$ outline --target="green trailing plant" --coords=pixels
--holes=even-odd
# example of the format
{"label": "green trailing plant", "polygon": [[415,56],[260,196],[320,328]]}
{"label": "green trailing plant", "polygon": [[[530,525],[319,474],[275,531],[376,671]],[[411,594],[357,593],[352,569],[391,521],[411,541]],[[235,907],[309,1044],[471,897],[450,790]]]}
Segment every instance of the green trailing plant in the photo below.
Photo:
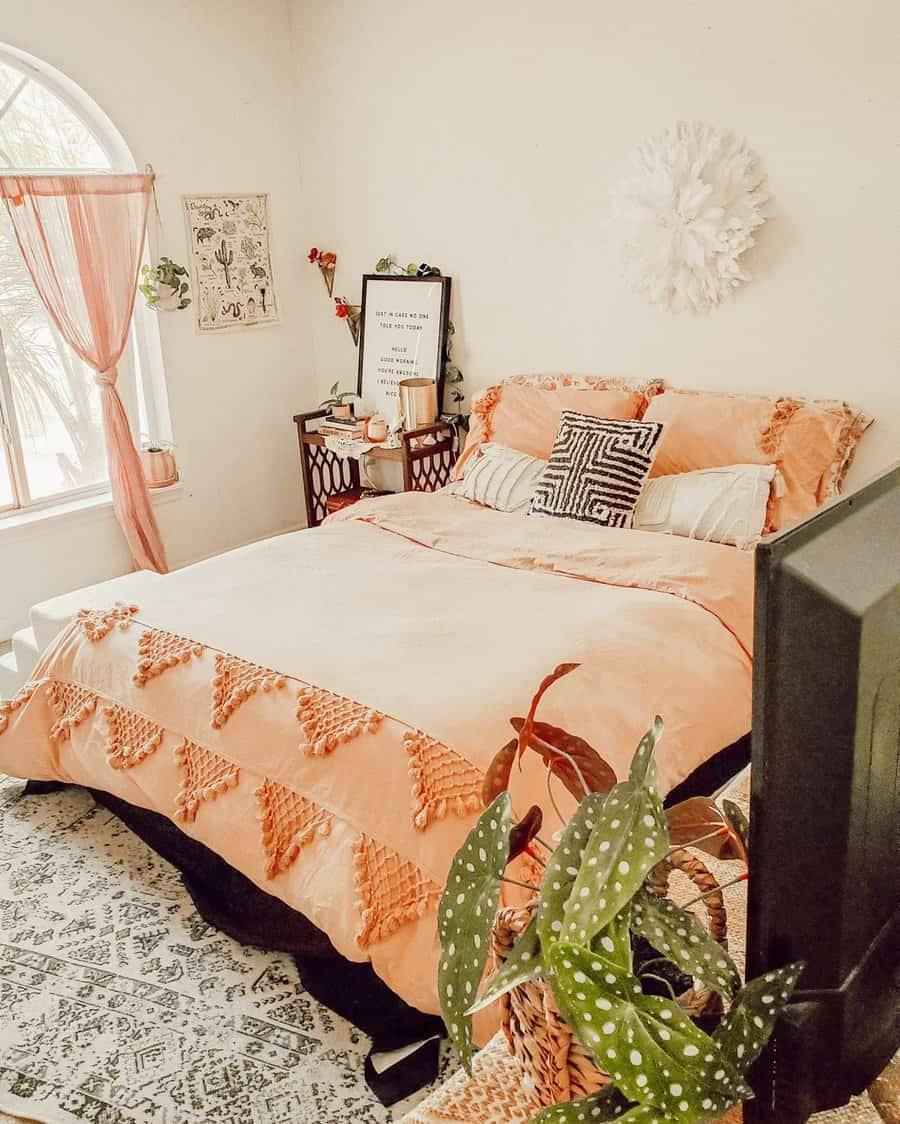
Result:
{"label": "green trailing plant", "polygon": [[337,381],[330,388],[328,397],[320,403],[320,408],[324,408],[331,409],[342,406],[348,401],[354,399],[357,395],[355,391],[347,392],[339,392]]}
{"label": "green trailing plant", "polygon": [[453,362],[452,353],[456,329],[452,321],[448,320],[447,335],[444,369],[444,407],[446,420],[468,429],[468,417],[461,411],[465,400],[464,383],[464,377],[459,367]]}
{"label": "green trailing plant", "polygon": [[[746,861],[742,816],[723,814],[711,799],[697,797],[665,811],[658,792],[655,751],[664,729],[659,716],[636,749],[627,778],[618,782],[608,763],[584,740],[536,719],[537,706],[548,687],[579,665],[562,664],[541,683],[526,717],[510,719],[517,736],[498,751],[484,779],[485,809],[455,857],[439,907],[439,994],[447,1030],[468,1072],[473,1058],[472,1015],[522,983],[542,979],[550,986],[560,1012],[611,1083],[593,1096],[545,1109],[536,1119],[541,1124],[618,1120],[634,1124],[684,1124],[713,1119],[753,1094],[746,1081],[746,1071],[762,1050],[803,969],[802,962],[789,965],[742,986],[738,970],[727,953],[689,911],[652,891],[649,875],[680,846],[690,844],[722,859]],[[527,751],[538,752],[548,768],[548,787],[558,780],[581,801],[563,826],[555,849],[546,848],[544,874],[531,919],[498,972],[481,986],[502,883],[513,852],[536,846],[541,810],[534,808],[515,824],[509,788],[513,765]],[[677,1002],[672,981],[697,979],[730,1006],[712,1034],[701,1028]]]}
{"label": "green trailing plant", "polygon": [[161,283],[173,290],[172,296],[178,298],[177,308],[180,310],[190,306],[191,300],[187,295],[189,288],[187,269],[163,255],[156,266],[143,265],[141,269],[142,282],[138,287],[145,299],[148,308],[159,309],[161,297],[158,287]]}

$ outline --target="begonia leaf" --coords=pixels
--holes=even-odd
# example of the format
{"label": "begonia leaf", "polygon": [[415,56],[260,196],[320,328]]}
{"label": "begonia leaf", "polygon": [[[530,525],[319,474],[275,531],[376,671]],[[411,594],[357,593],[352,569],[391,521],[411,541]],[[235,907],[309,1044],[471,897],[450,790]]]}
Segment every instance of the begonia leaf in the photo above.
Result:
{"label": "begonia leaf", "polygon": [[578,668],[581,664],[572,662],[558,665],[554,670],[542,680],[532,699],[528,713],[519,732],[518,743],[520,760],[526,749],[533,730],[535,715],[538,705],[545,692],[558,680]]}
{"label": "begonia leaf", "polygon": [[795,962],[777,970],[769,972],[748,983],[738,994],[713,1036],[725,1056],[740,1073],[745,1073],[766,1045],[781,1012],[787,1003],[805,966],[804,962]]}
{"label": "begonia leaf", "polygon": [[560,938],[563,922],[563,913],[581,864],[583,854],[591,833],[599,819],[600,813],[607,797],[601,794],[592,794],[583,799],[561,834],[559,844],[547,862],[539,896],[538,913],[538,932],[544,949]]}
{"label": "begonia leaf", "polygon": [[466,1012],[471,1015],[488,1006],[501,996],[520,984],[543,977],[544,970],[541,954],[540,941],[537,930],[537,917],[535,913],[524,931],[520,935],[507,958],[496,973],[491,977],[479,999]]}
{"label": "begonia leaf", "polygon": [[683,971],[699,979],[718,994],[730,999],[740,987],[740,978],[737,968],[726,951],[695,918],[691,913],[678,907],[669,899],[642,888],[632,902],[630,923],[633,931],[647,939],[653,947]]}
{"label": "begonia leaf", "polygon": [[482,791],[482,799],[486,808],[501,792],[509,789],[511,773],[518,746],[518,738],[512,739],[495,754],[484,777]]}
{"label": "begonia leaf", "polygon": [[441,948],[438,977],[439,999],[449,1037],[459,1053],[464,1066],[470,1073],[473,1050],[471,1017],[466,1013],[475,995],[483,974],[500,893],[500,881],[506,868],[511,814],[509,793],[502,792],[482,814],[453,860],[438,910],[438,925]]}
{"label": "begonia leaf", "polygon": [[565,939],[585,945],[623,909],[643,883],[647,874],[668,852],[668,838],[661,801],[655,791],[629,780],[617,784],[607,795],[585,850],[578,874],[564,912],[562,933]]}
{"label": "begonia leaf", "polygon": [[589,949],[559,941],[549,951],[554,996],[565,1017],[598,1064],[607,1071],[625,1097],[676,1117],[687,1116],[697,1119],[722,1113],[737,1102],[753,1094],[712,1038],[699,1029],[675,1002],[637,993],[625,998],[607,988],[592,966],[594,955]]}

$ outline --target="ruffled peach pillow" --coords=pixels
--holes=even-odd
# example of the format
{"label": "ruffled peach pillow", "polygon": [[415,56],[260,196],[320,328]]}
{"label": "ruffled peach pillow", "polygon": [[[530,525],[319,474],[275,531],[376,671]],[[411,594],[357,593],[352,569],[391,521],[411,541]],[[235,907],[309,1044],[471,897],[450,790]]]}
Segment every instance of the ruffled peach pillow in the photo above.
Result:
{"label": "ruffled peach pillow", "polygon": [[644,419],[664,423],[664,430],[651,475],[668,475],[734,464],[775,464],[779,471],[767,513],[766,532],[778,530],[802,519],[839,492],[857,446],[872,418],[841,401],[815,401],[670,389],[651,400]]}
{"label": "ruffled peach pillow", "polygon": [[470,460],[479,454],[480,446],[488,441],[546,460],[553,448],[562,411],[567,409],[591,416],[625,421],[640,419],[650,399],[663,388],[661,380],[634,383],[611,377],[582,377],[559,375],[517,375],[482,390],[473,401],[470,427],[464,450],[451,473],[451,480],[461,479]]}

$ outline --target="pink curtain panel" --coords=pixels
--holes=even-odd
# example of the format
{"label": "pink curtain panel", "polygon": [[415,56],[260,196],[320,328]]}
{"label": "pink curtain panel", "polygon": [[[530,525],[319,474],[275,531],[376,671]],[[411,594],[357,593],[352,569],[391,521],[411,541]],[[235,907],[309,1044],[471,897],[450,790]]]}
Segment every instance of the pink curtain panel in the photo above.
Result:
{"label": "pink curtain panel", "polygon": [[117,387],[117,365],[128,338],[145,235],[152,176],[146,174],[104,175],[0,176],[0,190],[28,271],[53,322],[77,355],[93,368],[101,393],[108,466],[114,509],[138,568],[167,572],[165,551],[152,509],[140,460]]}

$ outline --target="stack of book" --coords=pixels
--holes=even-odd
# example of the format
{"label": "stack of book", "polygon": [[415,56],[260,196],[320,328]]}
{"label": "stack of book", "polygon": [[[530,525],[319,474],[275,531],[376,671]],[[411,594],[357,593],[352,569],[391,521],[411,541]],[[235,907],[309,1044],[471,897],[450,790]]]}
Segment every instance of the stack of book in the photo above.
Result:
{"label": "stack of book", "polygon": [[363,419],[349,418],[337,418],[327,414],[320,422],[318,428],[318,433],[324,436],[335,436],[344,438],[348,440],[362,440],[365,436],[365,423]]}

